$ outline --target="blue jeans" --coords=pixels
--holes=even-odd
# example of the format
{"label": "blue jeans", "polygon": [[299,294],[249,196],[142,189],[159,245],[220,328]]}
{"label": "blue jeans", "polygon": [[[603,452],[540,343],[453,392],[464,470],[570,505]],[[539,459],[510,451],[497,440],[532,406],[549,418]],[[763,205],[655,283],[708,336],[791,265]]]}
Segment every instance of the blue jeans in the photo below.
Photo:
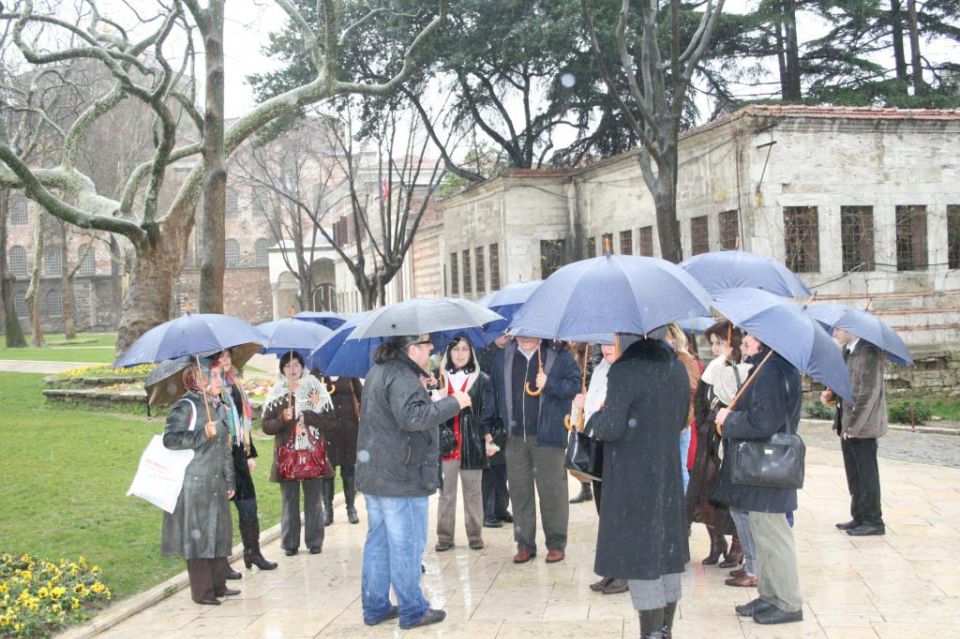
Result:
{"label": "blue jeans", "polygon": [[689,481],[689,471],[687,467],[687,462],[689,449],[691,442],[691,427],[687,427],[682,430],[680,435],[679,446],[684,492],[685,494],[686,492]]}
{"label": "blue jeans", "polygon": [[381,497],[365,494],[368,528],[363,554],[361,591],[364,622],[372,625],[390,616],[392,605],[388,595],[392,584],[399,608],[399,621],[401,625],[410,625],[421,619],[430,606],[420,588],[422,558],[427,537],[428,515],[428,497]]}
{"label": "blue jeans", "polygon": [[729,511],[737,532],[745,558],[745,571],[751,575],[756,575],[755,563],[756,549],[753,536],[749,522],[749,516],[748,512],[731,507]]}

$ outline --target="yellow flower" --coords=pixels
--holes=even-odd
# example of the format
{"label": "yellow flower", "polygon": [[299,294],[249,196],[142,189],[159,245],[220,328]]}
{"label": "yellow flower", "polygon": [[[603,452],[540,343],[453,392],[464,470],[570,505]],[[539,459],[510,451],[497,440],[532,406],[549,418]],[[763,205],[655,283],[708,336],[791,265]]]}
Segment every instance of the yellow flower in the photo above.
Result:
{"label": "yellow flower", "polygon": [[101,573],[101,569],[98,565],[94,565],[91,569],[91,573],[95,575]]}
{"label": "yellow flower", "polygon": [[78,609],[80,605],[80,601],[78,599],[74,598],[73,597],[71,604],[71,609],[74,610]]}
{"label": "yellow flower", "polygon": [[22,623],[15,623],[13,629],[14,627],[14,632],[15,632],[19,633],[23,628],[24,627]]}
{"label": "yellow flower", "polygon": [[0,582],[0,594],[7,593],[9,590],[9,585],[5,582]]}
{"label": "yellow flower", "polygon": [[23,581],[28,582],[32,580],[32,572],[29,570],[22,570],[24,571],[20,571],[20,576]]}
{"label": "yellow flower", "polygon": [[49,594],[49,590],[45,587],[42,587],[38,589],[37,594],[40,599],[42,599],[46,598]]}
{"label": "yellow flower", "polygon": [[60,604],[53,604],[51,607],[51,611],[54,612],[58,613],[62,611],[62,608]]}
{"label": "yellow flower", "polygon": [[91,587],[92,592],[96,594],[100,594],[106,591],[106,587],[101,582],[97,581]]}

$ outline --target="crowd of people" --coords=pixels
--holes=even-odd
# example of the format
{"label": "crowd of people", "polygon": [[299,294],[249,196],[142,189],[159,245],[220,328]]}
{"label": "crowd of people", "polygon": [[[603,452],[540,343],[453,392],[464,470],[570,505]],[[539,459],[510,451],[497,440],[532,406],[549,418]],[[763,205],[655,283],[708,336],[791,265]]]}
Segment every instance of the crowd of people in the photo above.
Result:
{"label": "crowd of people", "polygon": [[[402,629],[442,622],[446,613],[431,607],[421,588],[422,560],[428,537],[428,499],[439,492],[435,552],[445,552],[456,546],[458,512],[462,512],[467,548],[484,549],[483,529],[513,524],[514,564],[526,564],[538,557],[538,512],[546,563],[565,561],[570,505],[594,499],[599,518],[594,569],[600,580],[589,587],[600,595],[628,592],[639,617],[642,638],[670,638],[689,552],[690,525],[701,522],[709,535],[710,549],[702,564],[730,570],[728,587],[756,587],[760,596],[734,610],[763,625],[799,621],[804,616],[793,528],[797,488],[744,483],[733,469],[741,444],[797,432],[801,406],[801,375],[795,367],[756,338],[722,319],[702,333],[714,357],[704,366],[699,359],[697,337],[669,324],[646,335],[611,335],[606,345],[567,344],[526,337],[499,337],[485,349],[459,334],[434,355],[430,334],[388,338],[380,346],[365,380],[328,377],[308,369],[296,350],[279,357],[280,374],[263,407],[260,428],[275,439],[271,480],[279,483],[282,498],[281,547],[289,557],[303,545],[312,553],[322,553],[325,527],[332,523],[335,468],[340,467],[348,522],[357,524],[356,491],[364,494],[367,527],[361,585],[364,623],[372,626],[397,617]],[[164,516],[162,552],[186,558],[193,601],[213,605],[240,591],[226,585],[228,577],[240,577],[227,564],[232,539],[231,500],[238,513],[246,568],[275,569],[260,551],[256,493],[251,475],[258,454],[252,439],[253,413],[228,350],[206,358],[184,372],[185,395],[172,406],[163,438],[166,448],[194,450],[175,511]],[[884,534],[876,451],[886,427],[882,350],[839,329],[835,334],[850,370],[855,402],[837,405],[837,421],[851,497],[851,520],[836,526],[852,536]],[[584,428],[602,453],[602,472],[570,500],[565,455],[572,429]],[[323,452],[314,477],[289,471],[287,448],[307,454],[315,446]],[[831,406],[838,400],[828,388],[820,398]],[[580,426],[568,416],[582,410]]]}

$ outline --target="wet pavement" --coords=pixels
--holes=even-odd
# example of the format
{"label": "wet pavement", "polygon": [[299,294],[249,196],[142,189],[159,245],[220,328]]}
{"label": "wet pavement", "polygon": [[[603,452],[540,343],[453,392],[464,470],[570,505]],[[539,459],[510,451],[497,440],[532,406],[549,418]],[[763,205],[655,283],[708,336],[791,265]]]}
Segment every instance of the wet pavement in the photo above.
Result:
{"label": "wet pavement", "polygon": [[[878,456],[882,459],[888,459],[956,468],[960,468],[960,434],[940,434],[918,431],[889,429],[886,435],[880,439],[878,446]],[[805,420],[801,426],[800,433],[806,443],[811,446],[819,446],[835,451],[836,455],[841,455],[839,438],[827,422],[816,422]]]}

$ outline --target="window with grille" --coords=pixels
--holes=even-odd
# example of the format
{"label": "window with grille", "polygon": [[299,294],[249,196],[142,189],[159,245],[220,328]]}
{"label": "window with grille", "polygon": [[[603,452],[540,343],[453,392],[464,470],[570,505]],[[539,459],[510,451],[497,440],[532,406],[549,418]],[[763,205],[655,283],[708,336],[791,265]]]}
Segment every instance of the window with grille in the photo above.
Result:
{"label": "window with grille", "polygon": [[479,294],[485,293],[486,288],[485,277],[484,246],[479,246],[475,248],[475,259],[476,263],[475,267],[476,271],[476,292]]}
{"label": "window with grille", "polygon": [[874,258],[874,239],[873,208],[869,206],[841,206],[841,232],[842,270],[846,272],[851,271],[871,271],[875,269]]}
{"label": "window with grille", "polygon": [[261,238],[255,241],[255,264],[259,267],[263,267],[268,265],[268,240],[264,238]]}
{"label": "window with grille", "polygon": [[496,291],[500,289],[500,276],[499,253],[499,245],[495,243],[489,245],[490,273],[490,285],[491,291]]}
{"label": "window with grille", "polygon": [[654,256],[653,247],[653,226],[647,226],[640,229],[639,244],[640,255],[650,257]]}
{"label": "window with grille", "polygon": [[565,246],[565,239],[558,239],[556,240],[541,240],[540,245],[541,271],[541,276],[544,280],[564,264]]}
{"label": "window with grille", "polygon": [[459,295],[459,278],[458,259],[458,255],[455,251],[450,254],[450,291],[451,295]]}
{"label": "window with grille", "polygon": [[78,253],[77,259],[81,261],[77,274],[81,276],[92,276],[96,274],[95,248],[92,244],[87,251],[87,244],[83,244],[78,247],[77,253]]}
{"label": "window with grille", "polygon": [[695,255],[709,252],[709,236],[708,217],[706,215],[690,218],[691,246],[691,255]]}
{"label": "window with grille", "polygon": [[469,249],[462,250],[463,289],[463,294],[472,294],[472,285],[471,266],[470,253]]}
{"label": "window with grille", "polygon": [[16,315],[20,317],[24,317],[28,315],[28,307],[25,298],[25,292],[21,290],[22,291],[16,291],[14,295],[14,303]]}
{"label": "window with grille", "polygon": [[632,230],[620,231],[619,237],[620,243],[620,255],[633,255],[633,241]]}
{"label": "window with grille", "polygon": [[55,288],[48,291],[45,297],[44,314],[52,317],[61,316],[63,313],[62,295],[59,288]]}
{"label": "window with grille", "polygon": [[238,193],[233,189],[227,189],[225,197],[225,218],[230,219],[238,217],[239,213],[239,208],[238,204],[239,200]]}
{"label": "window with grille", "polygon": [[723,211],[719,213],[719,236],[720,246],[722,250],[733,250],[738,248],[739,229],[738,210]]}
{"label": "window with grille", "polygon": [[26,249],[22,246],[12,246],[9,253],[9,268],[13,277],[20,278],[25,278],[29,276],[29,270]]}
{"label": "window with grille", "polygon": [[949,205],[947,208],[947,226],[948,248],[948,268],[952,269],[956,269],[960,268],[960,205]]}
{"label": "window with grille", "polygon": [[896,206],[896,235],[897,271],[927,270],[927,224],[926,207],[921,205]]}
{"label": "window with grille", "polygon": [[8,203],[9,207],[9,219],[11,225],[25,225],[29,223],[27,200],[23,195],[17,194],[10,196]]}
{"label": "window with grille", "polygon": [[783,207],[785,250],[786,256],[785,262],[786,266],[796,273],[820,272],[819,255],[818,211],[816,207],[804,207]]}
{"label": "window with grille", "polygon": [[584,252],[586,258],[591,258],[596,256],[596,238],[592,236],[585,239],[585,247]]}
{"label": "window with grille", "polygon": [[226,240],[225,247],[225,266],[228,268],[235,268],[239,266],[240,262],[240,254],[239,243],[235,240]]}
{"label": "window with grille", "polygon": [[43,258],[43,274],[47,277],[60,277],[62,274],[62,269],[61,250],[60,245],[49,245],[44,247]]}

